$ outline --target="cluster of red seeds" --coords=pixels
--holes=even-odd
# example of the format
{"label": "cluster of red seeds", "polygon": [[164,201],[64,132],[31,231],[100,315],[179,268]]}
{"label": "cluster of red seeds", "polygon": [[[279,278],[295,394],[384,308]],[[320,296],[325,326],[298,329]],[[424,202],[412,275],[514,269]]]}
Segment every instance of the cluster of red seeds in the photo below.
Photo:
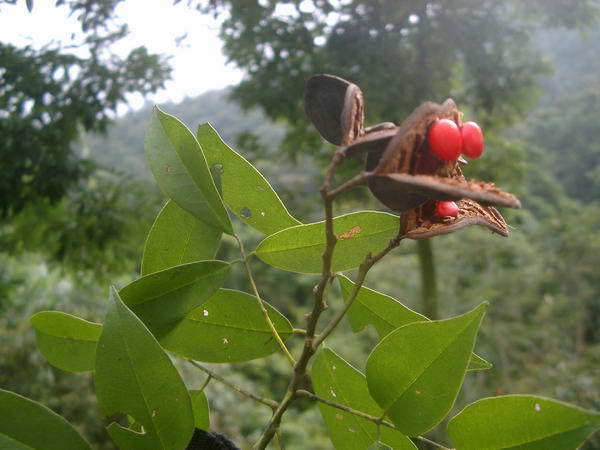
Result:
{"label": "cluster of red seeds", "polygon": [[[441,159],[449,161],[457,158],[462,154],[470,158],[479,158],[483,152],[484,142],[482,130],[477,123],[470,121],[463,123],[460,129],[454,121],[447,119],[440,119],[435,121],[430,128],[427,136],[429,147],[433,153]],[[441,217],[458,217],[458,205],[454,202],[437,201],[436,204],[436,214]]]}

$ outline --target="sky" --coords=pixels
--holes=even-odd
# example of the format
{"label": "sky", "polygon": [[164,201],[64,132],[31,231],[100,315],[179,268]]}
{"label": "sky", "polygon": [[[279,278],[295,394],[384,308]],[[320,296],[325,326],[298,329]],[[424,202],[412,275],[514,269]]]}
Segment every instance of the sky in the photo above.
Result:
{"label": "sky", "polygon": [[[146,46],[151,53],[171,55],[170,63],[173,68],[172,80],[167,83],[166,88],[153,95],[147,96],[146,100],[155,103],[170,101],[178,102],[186,97],[191,97],[210,90],[223,88],[229,85],[236,84],[242,79],[242,73],[231,64],[226,64],[226,60],[222,53],[222,44],[218,37],[219,23],[210,16],[206,16],[186,7],[185,0],[173,7],[172,0],[127,0],[117,6],[117,13],[120,19],[129,26],[130,33],[114,50],[123,57],[132,49],[142,45]],[[35,0],[32,14],[28,11],[23,0],[14,5],[1,5],[0,10],[0,41],[11,43],[19,46],[30,44],[38,48],[52,40],[60,40],[65,43],[69,43],[71,34],[80,30],[79,25],[75,18],[68,18],[69,10],[65,7],[54,8],[54,1],[46,0]],[[144,103],[144,99],[138,95],[129,97],[129,107],[121,107],[120,113],[126,112],[130,108],[137,109]],[[186,38],[178,45],[176,40],[187,33]]]}

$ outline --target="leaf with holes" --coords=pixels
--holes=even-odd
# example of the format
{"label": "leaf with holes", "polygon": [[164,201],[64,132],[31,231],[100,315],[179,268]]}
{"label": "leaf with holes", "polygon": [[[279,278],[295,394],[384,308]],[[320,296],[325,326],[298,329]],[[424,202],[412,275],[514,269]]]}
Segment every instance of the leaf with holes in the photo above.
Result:
{"label": "leaf with holes", "polygon": [[481,321],[484,315],[487,304],[483,303],[473,310],[463,315],[451,319],[427,322],[417,322],[400,327],[386,336],[372,351],[367,361],[366,373],[369,390],[373,397],[399,429],[409,436],[417,436],[431,429],[443,419],[452,407],[462,384]]}
{"label": "leaf with holes", "polygon": [[[279,347],[275,341],[254,296],[238,291],[221,288],[216,294],[186,316],[180,323],[161,339],[162,345],[168,350],[186,357],[200,361],[217,363],[246,361],[266,356],[277,351]],[[284,341],[292,335],[292,326],[284,316],[264,301],[263,303],[276,329]]]}
{"label": "leaf with holes", "polygon": [[201,148],[193,133],[179,120],[155,107],[153,111],[152,119],[145,137],[145,151],[149,166],[160,188],[181,207],[202,221],[229,234],[233,234],[232,226],[228,215],[211,175]]}
{"label": "leaf with holes", "polygon": [[[385,248],[391,239],[397,235],[399,224],[398,217],[387,213],[370,211],[362,211],[334,218],[334,232],[338,238],[332,263],[332,270],[336,272],[351,269],[358,266],[369,253],[375,254]],[[326,247],[325,230],[325,221],[303,225],[295,226],[281,231],[265,238],[256,249],[256,255],[267,264],[285,270],[302,273],[321,273],[322,254]]]}
{"label": "leaf with holes", "polygon": [[[330,349],[324,348],[317,355],[311,371],[311,377],[314,390],[317,395],[326,399],[343,405],[375,417],[381,417],[382,409],[374,402],[369,393],[364,375]],[[370,447],[377,438],[377,425],[368,420],[319,402],[319,408],[328,429],[330,438],[335,448],[347,450],[364,450]],[[386,427],[382,427],[382,441],[390,445],[396,450],[409,449],[416,449],[413,443],[401,433]]]}
{"label": "leaf with holes", "polygon": [[458,450],[474,450],[485,449],[492,450],[509,449],[546,450],[571,450],[579,447],[595,430],[600,430],[600,414],[547,398],[527,395],[508,395],[482,399],[465,407],[461,412],[451,419],[448,425],[448,432]]}
{"label": "leaf with holes", "polygon": [[105,416],[120,414],[128,415],[144,428],[142,433],[126,428],[114,422],[107,427],[108,433],[119,448],[136,449],[162,449],[185,448],[192,436],[194,428],[194,417],[191,402],[185,385],[169,358],[147,328],[121,300],[116,290],[112,288],[103,330],[97,346],[95,384],[98,402]]}
{"label": "leaf with holes", "polygon": [[144,249],[141,266],[141,275],[145,275],[183,264],[197,261],[213,259],[219,246],[222,234],[221,230],[216,228],[201,221],[180,207],[174,201],[169,200],[159,213],[154,222],[147,237]]}
{"label": "leaf with holes", "polygon": [[35,314],[31,317],[30,321],[35,330],[37,344],[40,351],[49,363],[62,370],[73,372],[83,372],[93,370],[97,342],[103,326],[59,311],[43,311]]}
{"label": "leaf with holes", "polygon": [[72,425],[63,418],[45,406],[12,392],[0,389],[0,443],[0,449],[29,450],[33,449],[46,450],[91,450],[90,446]]}
{"label": "leaf with holes", "polygon": [[222,286],[227,276],[229,269],[229,264],[224,261],[202,261],[181,265],[147,275],[123,287],[119,293],[124,302],[151,330],[159,338],[172,328],[192,310],[200,305]]}
{"label": "leaf with holes", "polygon": [[208,401],[203,391],[199,390],[191,390],[189,391],[194,417],[195,427],[204,430],[208,430],[210,426],[210,415]]}
{"label": "leaf with holes", "polygon": [[259,171],[245,159],[226,144],[210,124],[204,124],[199,127],[197,136],[206,157],[209,167],[219,174],[223,200],[233,213],[245,223],[263,233],[269,235],[286,228],[301,224],[288,211],[272,187]]}
{"label": "leaf with holes", "polygon": [[[380,340],[395,329],[407,324],[420,321],[429,321],[430,319],[410,309],[394,298],[366,287],[362,286],[348,312],[348,317],[352,330],[356,333],[360,332],[368,325],[372,325],[378,333]],[[348,302],[355,285],[349,278],[339,274],[338,279],[344,300]],[[468,370],[483,370],[491,368],[491,364],[474,353],[471,357]]]}

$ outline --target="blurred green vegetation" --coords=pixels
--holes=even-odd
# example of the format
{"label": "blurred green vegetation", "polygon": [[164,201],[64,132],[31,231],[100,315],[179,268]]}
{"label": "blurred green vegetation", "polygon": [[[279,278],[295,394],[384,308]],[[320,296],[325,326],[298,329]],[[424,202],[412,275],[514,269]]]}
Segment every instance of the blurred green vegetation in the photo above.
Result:
{"label": "blurred green vegetation", "polygon": [[[600,30],[537,29],[532,38],[533,51],[555,69],[540,81],[541,100],[515,124],[490,135],[483,158],[467,165],[465,175],[489,179],[521,196],[523,210],[503,212],[513,229],[506,240],[475,227],[434,239],[439,287],[439,313],[442,318],[461,313],[487,299],[491,304],[481,330],[476,352],[495,364],[492,370],[468,374],[456,410],[480,397],[506,393],[528,393],[546,395],[600,411],[600,275],[600,151],[596,126],[600,111],[599,63]],[[116,120],[106,136],[83,134],[78,144],[100,168],[93,176],[73,186],[58,204],[37,200],[0,227],[0,386],[44,403],[78,426],[96,448],[112,448],[97,409],[90,375],[67,374],[49,366],[36,349],[29,318],[34,312],[45,309],[62,310],[90,320],[102,321],[109,282],[120,286],[137,277],[144,238],[163,199],[151,180],[143,157],[143,136],[150,114],[149,106]],[[271,122],[258,108],[244,112],[229,99],[230,91],[215,91],[175,104],[162,105],[164,110],[181,118],[192,128],[207,120],[269,179],[294,214],[304,222],[322,219],[319,195],[320,161],[307,150],[292,163],[279,146],[287,132],[285,126]],[[211,381],[207,388],[212,428],[226,435],[242,447],[255,441],[270,412]],[[417,245],[406,241],[389,258],[370,273],[366,285],[393,296],[415,310],[422,311]],[[256,261],[252,264],[261,294],[301,328],[316,277],[279,272]],[[286,387],[288,364],[277,354],[251,363],[210,366],[246,389],[278,399]],[[301,402],[286,414],[282,433],[289,449],[331,448],[318,409]],[[345,322],[334,334],[328,345],[360,369],[376,340],[372,329],[354,337]],[[381,207],[365,195],[347,197],[337,212]],[[205,376],[190,366],[180,366],[191,389],[201,386]],[[250,290],[243,272],[235,265],[226,287]],[[235,227],[251,250],[262,236],[235,221]],[[238,256],[234,241],[225,237],[218,258],[235,260]],[[329,315],[343,302],[336,286],[331,290]],[[386,93],[365,85],[366,98]],[[444,431],[432,432],[437,441],[447,442]],[[583,448],[600,449],[598,436]],[[299,351],[300,338],[290,340],[293,351]]]}

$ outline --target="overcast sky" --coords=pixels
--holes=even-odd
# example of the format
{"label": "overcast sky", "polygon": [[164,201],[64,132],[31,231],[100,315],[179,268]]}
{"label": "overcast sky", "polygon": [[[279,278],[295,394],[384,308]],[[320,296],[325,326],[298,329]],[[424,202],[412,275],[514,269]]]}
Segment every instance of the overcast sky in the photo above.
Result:
{"label": "overcast sky", "polygon": [[[242,74],[231,65],[226,65],[224,57],[221,52],[221,42],[218,37],[219,24],[209,17],[187,8],[184,1],[174,7],[171,0],[128,0],[118,5],[117,12],[119,16],[129,27],[131,32],[116,49],[119,54],[125,55],[131,49],[141,45],[146,46],[150,52],[174,56],[170,60],[173,70],[172,79],[165,89],[146,99],[155,103],[161,103],[169,100],[179,101],[186,96],[194,96],[209,90],[221,88],[239,82]],[[28,12],[24,2],[20,2],[16,5],[2,5],[0,12],[0,41],[23,45],[27,43],[39,47],[53,40],[60,40],[65,43],[69,43],[71,33],[79,31],[79,24],[75,19],[68,17],[69,9],[64,7],[54,8],[54,1],[38,0],[34,2],[33,13]],[[137,97],[129,99],[134,108],[140,107],[144,100]],[[187,33],[187,37],[177,46],[176,39]]]}

